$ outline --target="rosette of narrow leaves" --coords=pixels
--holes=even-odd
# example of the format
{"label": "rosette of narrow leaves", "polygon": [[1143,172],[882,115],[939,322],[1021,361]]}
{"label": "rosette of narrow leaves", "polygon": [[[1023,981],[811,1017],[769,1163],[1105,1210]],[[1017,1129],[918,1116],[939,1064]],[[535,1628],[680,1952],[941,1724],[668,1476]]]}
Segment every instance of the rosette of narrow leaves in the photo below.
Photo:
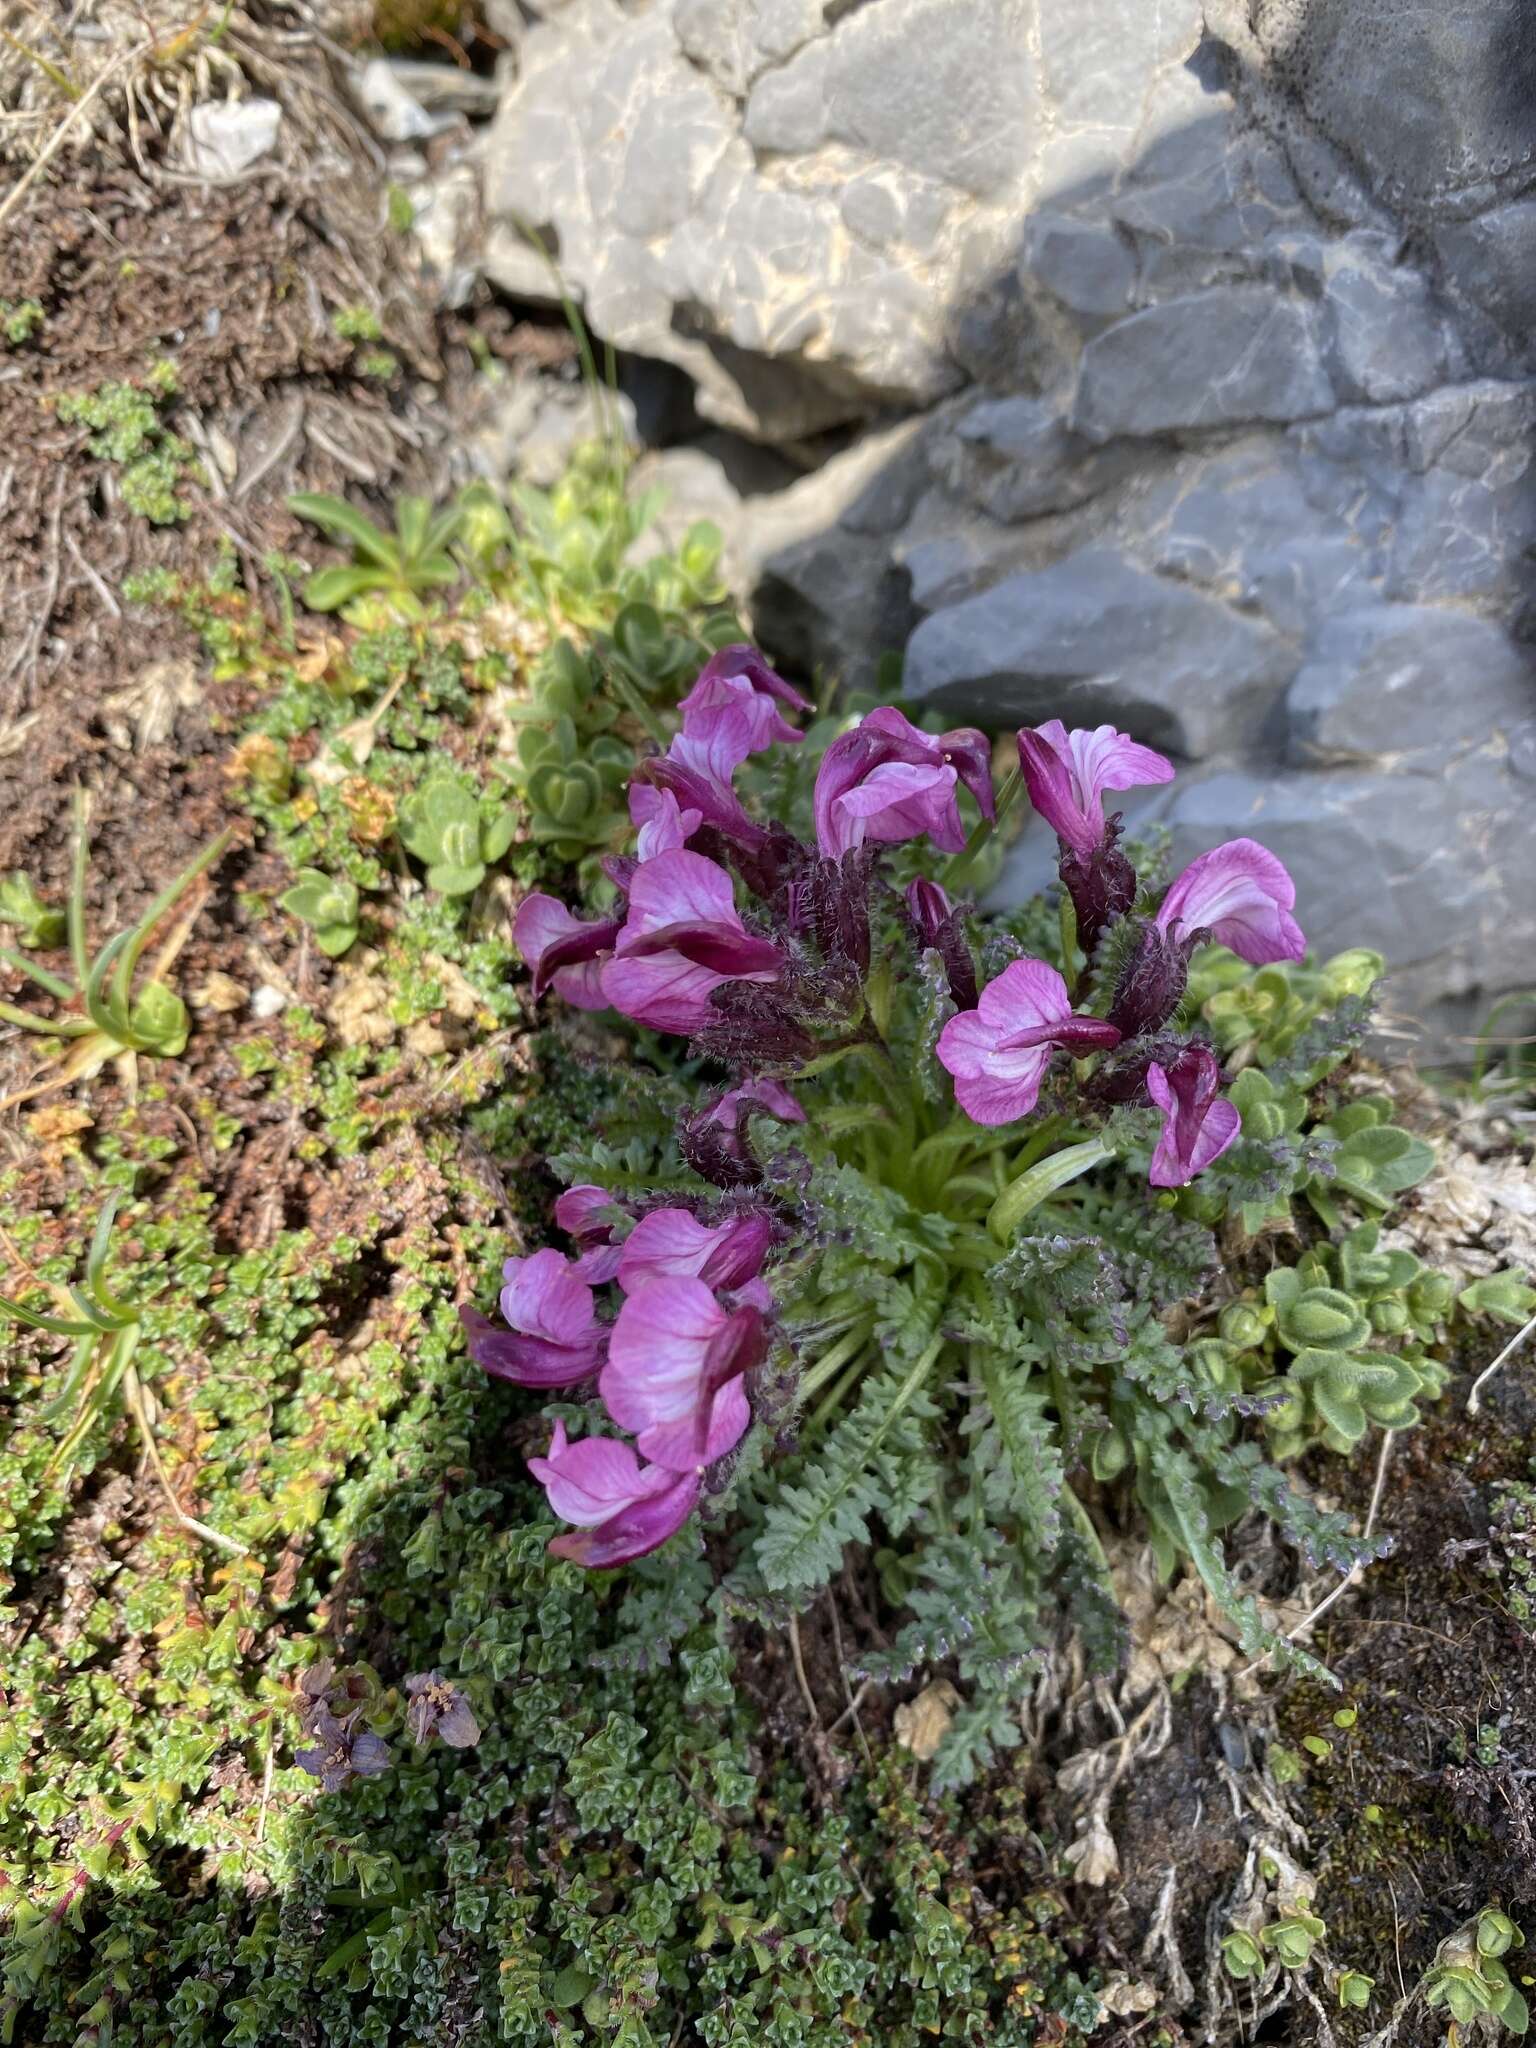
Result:
{"label": "rosette of narrow leaves", "polygon": [[32,1033],[77,1042],[60,1075],[65,1079],[94,1072],[117,1052],[173,1057],[186,1048],[189,1014],[181,997],[161,977],[187,937],[191,918],[186,917],[161,948],[145,981],[136,983],[138,967],[158,926],[229,846],[233,834],[227,829],[210,842],[153,900],[135,924],[106,942],[92,958],[86,935],[85,900],[88,851],[86,799],[78,790],[74,802],[74,856],[65,925],[75,979],[73,984],[2,947],[0,957],[67,1008],[50,1019],[7,1003],[0,1003],[0,1018]]}
{"label": "rosette of narrow leaves", "polygon": [[319,570],[306,581],[302,599],[310,611],[337,611],[361,598],[378,597],[403,620],[425,617],[424,593],[454,585],[461,577],[460,566],[448,550],[465,520],[466,508],[460,500],[434,514],[429,500],[407,494],[396,502],[394,532],[385,531],[345,500],[330,494],[301,493],[287,499],[289,510],[319,527],[335,542],[352,546],[353,563]]}
{"label": "rosette of narrow leaves", "polygon": [[517,815],[510,807],[490,807],[449,772],[432,773],[419,789],[401,803],[398,816],[398,836],[408,852],[426,866],[428,886],[445,896],[470,895],[484,879],[488,869],[506,853],[517,828]]}
{"label": "rosette of narrow leaves", "polygon": [[281,906],[314,930],[316,942],[329,957],[338,957],[349,949],[358,936],[360,908],[358,888],[348,877],[332,877],[314,866],[299,869],[294,883],[279,898]]}

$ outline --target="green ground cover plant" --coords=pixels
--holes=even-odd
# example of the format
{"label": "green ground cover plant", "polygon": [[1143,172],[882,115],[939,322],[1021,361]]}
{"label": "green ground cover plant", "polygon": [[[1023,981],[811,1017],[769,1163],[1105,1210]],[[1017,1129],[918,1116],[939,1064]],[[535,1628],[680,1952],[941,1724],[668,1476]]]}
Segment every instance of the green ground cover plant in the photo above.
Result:
{"label": "green ground cover plant", "polygon": [[[0,1414],[0,2038],[25,2044],[518,2043],[607,2048],[1076,2043],[1103,2026],[1105,1977],[1016,1754],[1018,1700],[1066,1617],[1108,1656],[1119,1640],[1099,1547],[1117,1531],[1200,1573],[1260,1650],[1275,1647],[1267,1615],[1230,1581],[1220,1535],[1254,1506],[1308,1559],[1348,1566],[1363,1546],[1310,1500],[1310,1474],[1436,1395],[1457,1314],[1518,1309],[1521,1276],[1466,1304],[1383,1238],[1434,1158],[1357,1065],[1374,957],[1254,964],[1197,949],[1168,1035],[1213,1048],[1239,1130],[1196,1180],[1147,1189],[1161,1134],[1150,1105],[1079,1100],[1118,1048],[1085,1044],[1049,1080],[1042,1124],[981,1127],[959,1113],[931,1053],[966,987],[1043,957],[1102,1026],[1163,884],[1151,849],[1117,940],[1072,895],[983,923],[962,906],[999,851],[979,833],[939,858],[892,839],[885,870],[850,846],[885,971],[842,974],[862,1014],[818,1017],[813,1051],[743,1062],[742,1044],[785,1018],[720,1011],[730,1044],[540,1005],[511,931],[531,900],[586,891],[611,924],[638,832],[666,830],[653,764],[687,759],[695,678],[753,674],[716,579],[717,535],[634,561],[649,511],[604,443],[551,492],[327,519],[355,559],[332,568],[273,557],[258,588],[230,556],[198,582],[156,572],[134,594],[193,624],[230,699],[226,788],[243,837],[174,983],[123,981],[120,1025],[142,1040],[131,1088],[112,1067],[31,1113],[28,1147],[0,1168],[4,1306],[28,1328],[7,1350]],[[705,1231],[771,1206],[776,1321],[752,1386],[762,1426],[673,1546],[611,1572],[585,1569],[533,1472],[550,1449],[549,1397],[486,1375],[467,1355],[459,1317],[508,1258],[534,1258],[562,1181],[602,1188],[577,1251],[620,1254],[646,1216],[684,1207]],[[836,1744],[795,1738],[797,1618],[835,1605],[846,1568],[871,1618],[818,1674],[824,1702],[863,1691]],[[859,729],[821,705],[801,746],[762,753],[741,775],[752,818],[813,834],[818,766]],[[69,979],[50,955],[84,920],[19,874],[0,893],[45,1023],[71,1020],[101,959]],[[931,1770],[891,1742],[877,1702],[931,1670],[952,1674],[962,1701]],[[816,1102],[814,1127],[754,1111],[701,1128],[698,1112],[731,1082]],[[833,966],[858,921],[826,886],[812,908]],[[270,1002],[223,1014],[211,997],[248,956]],[[576,1382],[557,1389],[553,1417],[580,1440],[597,1416]],[[141,950],[142,919],[108,960],[101,989]],[[1137,2040],[1177,2038],[1152,2015]]]}

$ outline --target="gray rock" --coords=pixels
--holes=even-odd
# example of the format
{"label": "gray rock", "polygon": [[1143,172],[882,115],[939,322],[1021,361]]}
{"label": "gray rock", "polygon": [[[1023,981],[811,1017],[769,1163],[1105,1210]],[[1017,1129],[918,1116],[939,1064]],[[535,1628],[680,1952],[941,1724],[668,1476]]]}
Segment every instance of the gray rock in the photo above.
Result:
{"label": "gray rock", "polygon": [[1173,832],[1174,868],[1222,840],[1243,834],[1260,840],[1284,861],[1297,883],[1297,915],[1319,956],[1360,945],[1378,948],[1391,964],[1386,1021],[1426,1058],[1467,1051],[1458,1041],[1496,995],[1529,982],[1529,963],[1536,940],[1536,903],[1527,880],[1536,867],[1536,810],[1496,740],[1428,773],[1254,775],[1224,772],[1177,789],[1165,817]]}
{"label": "gray rock", "polygon": [[1532,335],[1536,325],[1536,197],[1527,197],[1498,207],[1472,220],[1444,225],[1436,234],[1436,248],[1455,286],[1488,315],[1511,342],[1514,358],[1529,364],[1536,358]]}
{"label": "gray rock", "polygon": [[1364,231],[1349,236],[1329,251],[1325,261],[1328,362],[1342,397],[1380,404],[1419,396],[1443,377],[1449,364],[1446,335],[1423,274],[1409,266],[1392,263],[1382,237]]}
{"label": "gray rock", "polygon": [[1295,664],[1284,642],[1267,627],[1196,591],[1158,577],[1108,547],[1088,547],[1043,571],[1013,575],[991,589],[924,619],[909,644],[904,686],[908,696],[970,721],[1000,729],[1058,716],[1074,724],[1114,721],[1148,743],[1195,760],[1254,736]]}
{"label": "gray rock", "polygon": [[1046,211],[1032,215],[1024,229],[1021,269],[1039,283],[1073,318],[1083,333],[1092,334],[1129,310],[1137,273],[1136,257],[1129,240],[1116,231],[1113,221],[1080,220]]}
{"label": "gray rock", "polygon": [[1326,619],[1311,652],[1289,688],[1286,703],[1290,756],[1297,765],[1388,763],[1416,753],[1428,756],[1427,768],[1517,728],[1536,715],[1536,651],[1518,645],[1494,622],[1437,606],[1376,603]]}
{"label": "gray rock", "polygon": [[1322,361],[1317,311],[1259,285],[1225,286],[1151,307],[1114,325],[1086,345],[1073,417],[1074,426],[1090,440],[1107,441],[1118,435],[1143,436],[1177,430],[1209,429],[1254,421],[1288,422],[1328,412],[1336,400]]}
{"label": "gray rock", "polygon": [[1536,145],[1536,45],[1525,0],[1479,0],[1467,6],[1440,0],[1248,0],[1249,20],[1270,72],[1314,127],[1360,168],[1371,190],[1389,206],[1412,218],[1457,210],[1531,162]]}
{"label": "gray rock", "polygon": [[930,438],[928,456],[931,473],[957,497],[1003,523],[1013,523],[1080,505],[1127,476],[1135,464],[1135,455],[1127,446],[1096,447],[1072,431],[1059,409],[1046,401],[1021,396],[978,400],[959,414],[947,432]]}

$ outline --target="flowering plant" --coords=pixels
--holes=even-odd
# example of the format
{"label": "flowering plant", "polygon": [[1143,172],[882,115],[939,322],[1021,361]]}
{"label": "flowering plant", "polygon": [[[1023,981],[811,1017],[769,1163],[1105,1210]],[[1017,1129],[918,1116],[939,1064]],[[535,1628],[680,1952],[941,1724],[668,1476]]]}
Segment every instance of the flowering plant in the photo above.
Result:
{"label": "flowering plant", "polygon": [[[1217,1533],[1253,1505],[1317,1560],[1349,1567],[1363,1549],[1268,1462],[1244,1417],[1283,1409],[1283,1454],[1325,1437],[1343,1449],[1374,1420],[1373,1390],[1390,1381],[1390,1426],[1413,1420],[1412,1394],[1434,1384],[1435,1302],[1421,1289],[1412,1332],[1354,1320],[1311,1343],[1295,1287],[1199,1298],[1220,1263],[1211,1224],[1278,1232],[1304,1192],[1326,1212],[1336,1139],[1312,1114],[1311,1094],[1357,1040],[1379,960],[1364,954],[1305,971],[1291,879],[1272,853],[1244,838],[1197,858],[1164,889],[1132,862],[1104,792],[1171,780],[1173,765],[1110,727],[1021,731],[1018,768],[995,793],[988,742],[977,730],[925,733],[892,706],[806,738],[791,719],[811,707],[749,647],[713,657],[682,706],[682,730],[630,786],[634,851],[605,862],[612,900],[587,918],[540,894],[522,902],[515,933],[535,983],[579,1009],[607,1009],[688,1045],[684,1079],[657,1082],[628,1120],[555,1163],[570,1184],[553,1213],[570,1246],[507,1260],[499,1325],[468,1311],[473,1355],[490,1374],[565,1398],[546,1450],[529,1462],[563,1524],[551,1550],[590,1568],[630,1563],[687,1529],[712,1531],[728,1600],[769,1616],[809,1604],[855,1543],[871,1546],[882,1598],[903,1618],[894,1645],[862,1667],[888,1675],[955,1654],[972,1702],[951,1728],[943,1769],[958,1781],[1017,1730],[1011,1704],[1064,1597],[1106,1644],[1116,1624],[1096,1506],[1130,1486],[1162,1563],[1192,1562],[1251,1650],[1281,1648],[1227,1568]],[[1274,977],[1311,972],[1326,988],[1266,1071],[1231,1020],[1251,1088],[1235,1100],[1216,1043],[1186,1016],[1187,983],[1233,957]],[[1060,902],[983,920],[963,893],[1001,811],[1025,793],[1059,837]],[[777,782],[780,815],[763,815],[743,796],[754,779]],[[1247,1311],[1207,1342],[1197,1325],[1233,1301]],[[823,741],[813,778],[772,766]],[[1397,1169],[1396,1189],[1428,1170],[1424,1147]]]}

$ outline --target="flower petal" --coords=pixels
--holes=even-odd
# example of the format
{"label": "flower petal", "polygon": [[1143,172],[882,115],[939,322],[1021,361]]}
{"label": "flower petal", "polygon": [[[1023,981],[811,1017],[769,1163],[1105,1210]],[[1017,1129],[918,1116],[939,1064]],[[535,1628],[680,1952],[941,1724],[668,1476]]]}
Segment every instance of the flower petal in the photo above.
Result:
{"label": "flower petal", "polygon": [[1304,957],[1306,940],[1291,913],[1295,900],[1295,884],[1278,857],[1251,839],[1238,838],[1196,858],[1170,886],[1155,921],[1166,932],[1177,922],[1186,934],[1202,928],[1210,929],[1217,941],[1255,966]]}

